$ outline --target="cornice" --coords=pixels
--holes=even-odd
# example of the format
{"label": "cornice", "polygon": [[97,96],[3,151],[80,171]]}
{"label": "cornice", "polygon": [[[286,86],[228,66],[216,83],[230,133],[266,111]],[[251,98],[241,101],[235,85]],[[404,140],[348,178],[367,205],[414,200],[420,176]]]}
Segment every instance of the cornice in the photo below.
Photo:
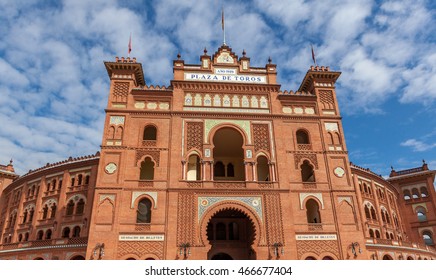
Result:
{"label": "cornice", "polygon": [[279,92],[281,85],[279,84],[274,85],[270,84],[248,84],[226,83],[219,83],[197,82],[199,81],[194,82],[186,81],[172,80],[171,83],[174,89],[179,89],[197,91],[220,92],[221,94],[222,91],[231,92],[245,93],[250,92]]}

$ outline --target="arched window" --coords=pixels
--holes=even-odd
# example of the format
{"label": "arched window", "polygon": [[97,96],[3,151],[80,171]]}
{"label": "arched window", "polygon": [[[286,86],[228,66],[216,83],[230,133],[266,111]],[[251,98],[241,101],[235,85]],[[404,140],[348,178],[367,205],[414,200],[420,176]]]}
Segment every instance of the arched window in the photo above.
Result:
{"label": "arched window", "polygon": [[20,234],[18,236],[18,242],[21,242],[23,238],[23,236],[24,235]]}
{"label": "arched window", "polygon": [[80,174],[79,173],[78,178],[77,184],[78,186],[82,185],[83,180],[83,176],[84,175]]}
{"label": "arched window", "polygon": [[140,200],[138,204],[137,215],[136,223],[150,223],[151,221],[151,211],[152,205],[151,201],[147,198],[144,198]]}
{"label": "arched window", "polygon": [[71,178],[71,187],[73,187],[75,183],[75,178],[73,178],[75,177]]}
{"label": "arched window", "polygon": [[394,223],[397,229],[399,226],[399,224],[398,219],[394,213],[393,216]]}
{"label": "arched window", "polygon": [[216,235],[215,233],[216,240],[226,240],[226,225],[223,223],[221,222],[216,224]]}
{"label": "arched window", "polygon": [[310,144],[308,133],[304,130],[299,130],[296,132],[297,144]]}
{"label": "arched window", "polygon": [[31,208],[29,211],[29,217],[28,222],[30,222],[30,224],[33,220],[34,212],[34,208]]}
{"label": "arched window", "polygon": [[63,180],[61,179],[60,178],[58,185],[58,186],[59,191],[62,187]]}
{"label": "arched window", "polygon": [[321,223],[321,219],[319,210],[319,206],[317,202],[313,199],[308,199],[306,203],[306,208],[307,222],[310,223]]}
{"label": "arched window", "polygon": [[362,184],[364,185],[364,192],[367,193],[368,193],[368,188],[366,183]]}
{"label": "arched window", "polygon": [[427,197],[428,196],[428,192],[426,187],[422,187],[420,188],[421,196],[422,197]]}
{"label": "arched window", "polygon": [[394,237],[393,233],[390,233],[390,239],[392,239],[393,241]]}
{"label": "arched window", "polygon": [[90,176],[88,175],[86,175],[85,180],[85,184],[88,185],[90,181]]}
{"label": "arched window", "polygon": [[390,239],[389,233],[387,231],[386,234],[386,239]]}
{"label": "arched window", "polygon": [[54,218],[56,214],[57,207],[55,203],[51,206],[51,213],[50,218]]}
{"label": "arched window", "polygon": [[148,157],[146,157],[144,161],[141,163],[140,174],[140,180],[153,180],[154,178],[154,169],[155,165],[153,161]]}
{"label": "arched window", "polygon": [[411,195],[409,190],[404,190],[403,194],[404,196],[404,200],[410,200],[411,199]]}
{"label": "arched window", "polygon": [[235,222],[231,222],[229,225],[229,240],[239,240],[239,228],[237,223]]}
{"label": "arched window", "polygon": [[430,231],[424,231],[422,234],[423,239],[425,243],[425,244],[430,246],[434,245],[432,234]]}
{"label": "arched window", "polygon": [[37,240],[42,240],[43,238],[44,232],[41,230],[40,229],[37,233],[36,241]]}
{"label": "arched window", "polygon": [[75,226],[73,229],[73,233],[72,237],[80,237],[80,233],[81,229],[80,226]]}
{"label": "arched window", "polygon": [[145,127],[143,136],[143,140],[156,140],[157,138],[157,132],[156,127],[150,125]]}
{"label": "arched window", "polygon": [[43,208],[42,219],[47,219],[48,211],[48,205],[47,204],[45,205],[44,206]]}
{"label": "arched window", "polygon": [[[24,210],[22,223],[24,223],[22,224],[26,223],[28,214],[27,208],[26,210]],[[9,219],[12,220],[12,217]]]}
{"label": "arched window", "polygon": [[309,163],[309,161],[305,160],[301,166],[301,173],[302,181],[305,182],[315,182],[315,176],[313,168]]}
{"label": "arched window", "polygon": [[309,256],[304,259],[306,260],[316,260],[316,258],[311,256]]}
{"label": "arched window", "polygon": [[374,231],[371,229],[369,229],[369,234],[371,238],[374,238]]}
{"label": "arched window", "polygon": [[268,163],[268,159],[264,156],[259,156],[257,159],[257,176],[258,181],[270,181],[269,167]]}
{"label": "arched window", "polygon": [[371,219],[370,210],[368,206],[366,204],[364,208],[366,218],[369,219]]}
{"label": "arched window", "polygon": [[377,217],[376,212],[374,208],[374,207],[371,206],[370,213],[371,211],[371,217],[373,220],[377,220]]}
{"label": "arched window", "polygon": [[376,230],[375,233],[376,238],[380,238],[381,237],[380,232],[379,230]]}
{"label": "arched window", "polygon": [[227,177],[233,177],[235,176],[234,169],[234,165],[231,163],[230,162],[227,166]]}
{"label": "arched window", "polygon": [[76,214],[82,214],[84,213],[85,203],[83,199],[80,199],[77,204],[76,209]]}
{"label": "arched window", "polygon": [[74,211],[74,207],[75,205],[73,201],[74,200],[70,200],[67,205],[66,208],[66,215],[73,215]]}
{"label": "arched window", "polygon": [[386,223],[385,212],[383,211],[381,211],[381,214],[382,220],[385,224]]}
{"label": "arched window", "polygon": [[55,190],[57,181],[55,180],[57,179],[53,179],[52,182],[52,186],[51,190]]}
{"label": "arched window", "polygon": [[198,155],[194,154],[189,156],[188,163],[187,180],[190,181],[201,180],[201,168],[200,159]]}
{"label": "arched window", "polygon": [[27,231],[24,236],[24,241],[28,241],[29,235],[29,234]]}
{"label": "arched window", "polygon": [[413,189],[412,190],[412,198],[414,199],[418,199],[419,197],[419,193],[417,189],[415,188]]}
{"label": "arched window", "polygon": [[225,177],[225,168],[224,164],[220,161],[219,161],[215,163],[214,168],[214,176],[219,177]]}
{"label": "arched window", "polygon": [[45,234],[45,239],[47,240],[51,239],[52,235],[52,230],[50,229],[48,229]]}
{"label": "arched window", "polygon": [[384,255],[383,258],[383,260],[393,260],[393,258],[389,255]]}
{"label": "arched window", "polygon": [[415,209],[418,219],[419,222],[423,222],[427,221],[426,212],[425,208],[421,207],[417,207],[416,210]]}
{"label": "arched window", "polygon": [[69,238],[70,234],[70,229],[69,227],[65,227],[62,232],[62,238]]}

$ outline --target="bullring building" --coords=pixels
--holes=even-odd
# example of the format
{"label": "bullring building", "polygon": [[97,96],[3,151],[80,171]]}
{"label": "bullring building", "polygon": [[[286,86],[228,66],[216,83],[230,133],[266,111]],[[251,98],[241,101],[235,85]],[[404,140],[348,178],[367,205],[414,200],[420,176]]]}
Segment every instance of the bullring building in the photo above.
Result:
{"label": "bullring building", "polygon": [[105,64],[110,84],[101,150],[95,154],[46,165],[18,177],[11,163],[0,166],[0,259],[141,259],[178,260],[230,259],[243,260],[292,259],[374,259],[436,259],[434,240],[436,229],[436,196],[433,184],[436,171],[428,169],[427,164],[408,170],[392,170],[387,180],[367,169],[350,163],[334,86],[341,73],[326,67],[310,66],[297,91],[282,90],[278,83],[276,66],[270,59],[264,67],[254,67],[244,51],[240,57],[224,44],[210,56],[206,49],[200,57],[200,64],[187,64],[179,54],[173,65],[174,76],[167,86],[150,86],[145,82],[142,66],[135,58],[118,58]]}

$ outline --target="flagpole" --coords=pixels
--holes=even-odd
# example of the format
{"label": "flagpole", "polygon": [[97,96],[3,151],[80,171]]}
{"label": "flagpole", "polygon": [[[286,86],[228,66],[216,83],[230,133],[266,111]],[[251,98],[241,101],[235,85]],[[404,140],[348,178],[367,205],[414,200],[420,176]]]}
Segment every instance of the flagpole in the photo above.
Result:
{"label": "flagpole", "polygon": [[130,57],[131,49],[132,51],[131,36],[133,34],[130,33],[129,41],[128,48],[128,53],[127,57]]}
{"label": "flagpole", "polygon": [[224,15],[224,11],[222,6],[222,23],[223,39],[223,45],[226,45],[225,32],[225,28]]}

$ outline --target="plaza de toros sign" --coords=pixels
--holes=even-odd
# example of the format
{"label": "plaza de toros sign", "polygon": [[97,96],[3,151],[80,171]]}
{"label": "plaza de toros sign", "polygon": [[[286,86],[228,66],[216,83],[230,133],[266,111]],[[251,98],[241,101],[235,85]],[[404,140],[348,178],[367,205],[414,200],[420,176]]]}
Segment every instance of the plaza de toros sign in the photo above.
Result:
{"label": "plaza de toros sign", "polygon": [[207,73],[186,73],[184,74],[185,80],[190,81],[216,82],[225,82],[242,83],[246,83],[267,84],[266,76],[256,75],[243,75],[237,74],[236,69],[227,69],[219,68],[215,69],[215,73],[211,74]]}

